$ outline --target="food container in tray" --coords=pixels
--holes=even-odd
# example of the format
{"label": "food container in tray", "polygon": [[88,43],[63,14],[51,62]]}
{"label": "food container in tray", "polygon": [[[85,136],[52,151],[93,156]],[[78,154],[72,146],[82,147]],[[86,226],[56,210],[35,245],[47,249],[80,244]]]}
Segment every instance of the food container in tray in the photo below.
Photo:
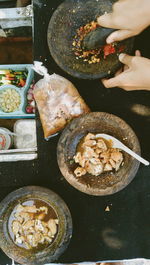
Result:
{"label": "food container in tray", "polygon": [[1,93],[5,90],[10,89],[8,88],[16,90],[20,96],[20,102],[21,100],[19,107],[14,111],[6,112],[2,110],[1,105],[0,108],[0,118],[34,118],[35,116],[35,114],[29,114],[26,112],[27,100],[27,93],[30,88],[31,83],[32,84],[34,76],[34,72],[32,68],[32,64],[14,64],[10,65],[0,65],[0,71],[3,70],[8,70],[23,71],[27,71],[27,75],[26,82],[24,86],[20,87],[16,85],[8,84],[4,84],[0,85],[0,93]]}
{"label": "food container in tray", "polygon": [[[37,144],[36,127],[36,123],[35,119],[18,119],[16,120],[7,120],[11,123],[11,127],[9,127],[9,129],[0,126],[0,162],[8,162],[32,160],[37,159]],[[5,126],[4,123],[6,120],[1,119],[1,122],[2,126]]]}

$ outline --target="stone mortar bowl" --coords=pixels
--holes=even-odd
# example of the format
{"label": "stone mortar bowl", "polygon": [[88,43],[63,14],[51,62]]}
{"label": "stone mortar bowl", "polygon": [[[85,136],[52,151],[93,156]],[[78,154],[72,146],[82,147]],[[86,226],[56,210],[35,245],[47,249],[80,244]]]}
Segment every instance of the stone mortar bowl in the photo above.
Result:
{"label": "stone mortar bowl", "polygon": [[[72,221],[69,209],[61,198],[57,194],[50,190],[42,187],[34,186],[28,186],[19,189],[9,194],[0,204],[0,247],[9,258],[13,259],[20,264],[36,265],[50,263],[57,260],[60,255],[65,251],[69,243],[70,239],[72,235]],[[37,252],[32,249],[30,250],[20,247],[16,245],[11,237],[9,232],[8,225],[9,218],[15,206],[26,201],[30,200],[35,199],[41,200],[45,202],[51,206],[57,215],[59,220],[58,231],[56,237],[52,243],[42,250]]]}
{"label": "stone mortar bowl", "polygon": [[[101,62],[93,64],[89,64],[81,59],[77,60],[73,50],[71,49],[73,48],[72,43],[77,30],[81,27],[92,21],[96,21],[98,17],[106,12],[112,12],[112,6],[117,0],[95,0],[97,1],[89,0],[67,0],[60,4],[53,14],[50,20],[47,33],[47,40],[49,49],[52,56],[55,61],[64,71],[73,76],[78,78],[87,79],[92,79],[103,78],[109,76],[113,74],[121,67],[121,63],[119,61],[117,53],[109,55],[106,59],[101,58]],[[124,52],[131,53],[133,46],[133,37],[123,41],[117,44],[125,47]]]}
{"label": "stone mortar bowl", "polygon": [[75,177],[74,171],[77,166],[73,158],[76,153],[77,147],[81,139],[89,133],[105,133],[111,135],[115,137],[122,142],[128,147],[138,154],[140,154],[140,147],[139,142],[134,132],[128,124],[117,116],[111,114],[100,112],[94,112],[82,116],[73,120],[65,129],[62,134],[59,140],[57,150],[57,159],[60,170],[62,174],[69,183],[74,187],[80,191],[86,193],[90,195],[95,195],[100,196],[113,194],[123,189],[132,181],[136,174],[140,163],[128,154],[123,152],[124,159],[124,163],[117,172],[114,171],[102,174],[96,177],[91,175],[87,173],[87,174],[79,178]]}

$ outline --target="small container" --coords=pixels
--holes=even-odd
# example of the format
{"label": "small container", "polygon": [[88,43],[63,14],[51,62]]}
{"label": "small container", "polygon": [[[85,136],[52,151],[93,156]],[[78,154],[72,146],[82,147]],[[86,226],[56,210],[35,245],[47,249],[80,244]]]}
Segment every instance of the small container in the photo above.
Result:
{"label": "small container", "polygon": [[14,144],[17,149],[28,148],[32,148],[37,147],[36,127],[36,123],[34,119],[23,119],[16,121],[14,125],[14,134],[15,132],[16,136],[14,136]]}
{"label": "small container", "polygon": [[1,127],[0,128],[0,150],[6,150],[10,149],[13,143],[13,136],[11,135],[11,131],[8,130],[8,129]]}

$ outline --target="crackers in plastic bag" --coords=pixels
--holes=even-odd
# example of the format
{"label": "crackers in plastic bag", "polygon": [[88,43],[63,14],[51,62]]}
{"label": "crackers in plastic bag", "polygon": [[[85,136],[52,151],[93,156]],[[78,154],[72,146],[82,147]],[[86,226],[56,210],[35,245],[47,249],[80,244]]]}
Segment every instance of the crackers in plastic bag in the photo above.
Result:
{"label": "crackers in plastic bag", "polygon": [[62,76],[55,74],[49,75],[46,68],[43,65],[42,67],[40,62],[35,62],[34,70],[41,74],[45,76],[41,79],[35,84],[34,92],[34,96],[38,109],[40,116],[41,121],[44,132],[44,136],[47,140],[51,136],[57,133],[65,127],[68,122],[74,118],[86,113],[90,112],[89,108],[86,104],[73,84]]}

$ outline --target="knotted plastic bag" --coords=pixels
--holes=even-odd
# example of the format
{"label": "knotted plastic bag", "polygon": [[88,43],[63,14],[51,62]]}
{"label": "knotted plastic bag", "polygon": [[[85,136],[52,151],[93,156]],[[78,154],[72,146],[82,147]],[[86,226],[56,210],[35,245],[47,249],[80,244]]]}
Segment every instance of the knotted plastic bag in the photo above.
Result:
{"label": "knotted plastic bag", "polygon": [[74,118],[86,113],[90,112],[89,108],[81,97],[79,93],[75,87],[71,82],[59,75],[55,74],[49,75],[47,69],[43,66],[41,62],[35,62],[33,69],[39,74],[45,77],[41,79],[35,84],[34,92],[34,96],[39,112],[42,125],[44,132],[44,136],[47,140],[51,136],[57,133],[64,128],[67,123]]}

